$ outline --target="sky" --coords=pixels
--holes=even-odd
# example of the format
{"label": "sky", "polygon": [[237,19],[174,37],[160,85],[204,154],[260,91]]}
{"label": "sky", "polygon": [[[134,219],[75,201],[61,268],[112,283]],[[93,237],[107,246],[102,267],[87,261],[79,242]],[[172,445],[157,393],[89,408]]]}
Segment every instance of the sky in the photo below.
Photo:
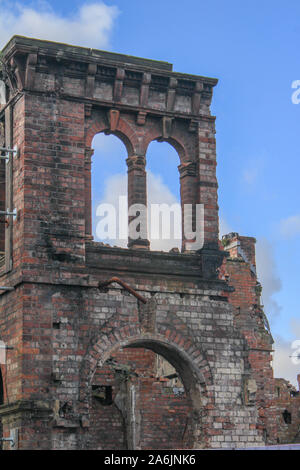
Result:
{"label": "sky", "polygon": [[[275,342],[274,366],[275,376],[287,378],[295,385],[300,368],[289,356],[297,352],[294,341],[300,340],[300,305],[298,298],[300,257],[299,253],[300,233],[299,177],[300,171],[300,93],[296,93],[300,86],[299,48],[300,38],[300,3],[296,0],[279,1],[275,0],[215,0],[211,2],[204,0],[111,0],[86,2],[55,0],[33,2],[21,0],[17,2],[0,0],[0,49],[15,34],[62,42],[170,62],[174,71],[218,78],[219,82],[215,88],[211,109],[216,118],[217,160],[217,175],[219,184],[220,234],[232,231],[257,238],[257,265],[259,278],[263,286],[263,300]],[[93,207],[95,213],[98,202],[111,201],[118,191],[126,193],[126,150],[122,143],[112,136],[101,135],[94,138]],[[178,201],[179,187],[177,167],[179,160],[175,150],[167,144],[152,142],[147,154],[149,199],[159,196],[170,203]]]}

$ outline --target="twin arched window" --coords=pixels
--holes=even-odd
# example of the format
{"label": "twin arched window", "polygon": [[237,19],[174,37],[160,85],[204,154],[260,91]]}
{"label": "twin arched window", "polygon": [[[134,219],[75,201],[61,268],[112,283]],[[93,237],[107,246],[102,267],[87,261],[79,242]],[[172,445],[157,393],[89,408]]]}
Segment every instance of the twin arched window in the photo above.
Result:
{"label": "twin arched window", "polygon": [[[147,207],[146,232],[142,232],[143,228],[139,227],[142,236],[150,242],[150,249],[160,251],[169,251],[173,248],[181,250],[181,221],[180,188],[178,166],[180,162],[176,151],[168,142],[151,142],[147,150],[145,161],[137,162],[137,168],[131,168],[135,165],[127,155],[127,150],[123,142],[114,135],[106,136],[102,133],[95,136],[92,144],[94,151],[91,168],[92,232],[95,241],[99,241],[114,246],[119,246],[124,248],[128,246],[128,234],[122,225],[128,221],[126,212],[128,205],[128,194],[130,190],[135,192],[135,200]],[[140,211],[136,211],[137,217]],[[134,173],[132,178],[130,172]]]}

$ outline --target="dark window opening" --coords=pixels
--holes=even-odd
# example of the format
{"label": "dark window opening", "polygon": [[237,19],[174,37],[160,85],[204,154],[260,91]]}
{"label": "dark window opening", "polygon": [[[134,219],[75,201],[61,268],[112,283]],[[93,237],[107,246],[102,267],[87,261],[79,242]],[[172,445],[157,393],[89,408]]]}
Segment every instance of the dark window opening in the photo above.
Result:
{"label": "dark window opening", "polygon": [[291,424],[292,420],[291,413],[286,410],[282,413],[282,414],[284,421],[287,424]]}
{"label": "dark window opening", "polygon": [[277,389],[277,397],[280,397],[280,387],[277,387],[276,391]]}
{"label": "dark window opening", "polygon": [[110,405],[113,403],[112,396],[112,386],[101,386],[93,385],[92,388],[92,396],[103,405],[106,406]]}

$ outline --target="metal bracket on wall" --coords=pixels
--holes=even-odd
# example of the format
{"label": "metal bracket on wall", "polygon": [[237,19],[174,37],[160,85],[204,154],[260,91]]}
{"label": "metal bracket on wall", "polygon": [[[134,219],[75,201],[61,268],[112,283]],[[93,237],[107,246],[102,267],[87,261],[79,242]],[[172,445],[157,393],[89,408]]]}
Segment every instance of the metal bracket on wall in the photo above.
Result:
{"label": "metal bracket on wall", "polygon": [[0,211],[0,215],[11,216],[12,216],[15,220],[17,216],[17,212],[15,208],[13,211],[11,211],[8,209],[5,211]]}
{"label": "metal bracket on wall", "polygon": [[98,287],[100,290],[105,288],[112,283],[114,283],[114,282],[120,285],[127,291],[134,296],[143,303],[145,304],[147,303],[147,299],[146,299],[139,294],[133,289],[129,286],[123,281],[117,277],[112,277],[112,278],[106,281],[99,282]]}
{"label": "metal bracket on wall", "polygon": [[0,147],[0,152],[2,153],[6,153],[6,155],[2,155],[1,154],[0,159],[9,160],[10,156],[10,154],[18,153],[18,150],[16,149],[12,149],[4,147]]}
{"label": "metal bracket on wall", "polygon": [[15,442],[13,438],[0,438],[0,441],[5,442],[11,442],[11,447],[14,447],[15,446]]}

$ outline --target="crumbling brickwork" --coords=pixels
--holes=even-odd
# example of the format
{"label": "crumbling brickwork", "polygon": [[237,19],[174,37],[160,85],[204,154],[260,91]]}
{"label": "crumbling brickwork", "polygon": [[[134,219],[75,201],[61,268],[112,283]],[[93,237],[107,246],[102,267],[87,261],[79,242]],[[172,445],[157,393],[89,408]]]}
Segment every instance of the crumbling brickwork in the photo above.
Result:
{"label": "crumbling brickwork", "polygon": [[[272,348],[273,340],[267,319],[262,306],[260,298],[262,288],[257,279],[255,255],[255,239],[251,237],[243,237],[236,233],[232,233],[222,237],[222,244],[229,255],[224,261],[220,273],[220,277],[226,280],[230,286],[234,287],[234,291],[228,294],[230,303],[235,307],[234,320],[235,325],[243,334],[247,341],[249,368],[251,375],[250,381],[245,377],[245,393],[248,401],[253,401],[257,403],[259,419],[256,426],[262,430],[268,440],[273,440],[276,433],[276,425],[274,399],[274,386],[272,363]],[[251,385],[251,379],[253,391],[247,390]]]}
{"label": "crumbling brickwork", "polygon": [[[218,217],[214,118],[209,110],[215,79],[173,72],[171,64],[14,36],[4,49],[2,76],[7,88],[7,102],[1,105],[0,118],[16,151],[10,162],[12,173],[6,172],[6,184],[13,194],[12,206],[18,213],[5,229],[5,259],[0,276],[2,285],[14,287],[0,295],[0,337],[9,347],[6,365],[1,366],[5,393],[0,412],[4,437],[13,436],[18,449],[213,448],[244,447],[276,442],[276,414],[271,404],[274,391],[270,361],[272,341],[259,303],[256,278],[249,274],[249,264],[255,264],[251,240],[243,244],[248,260],[223,259],[226,254],[218,243]],[[107,247],[91,239],[91,161],[93,137],[100,132],[117,135],[124,143],[127,150],[129,204],[146,202],[145,166],[148,144],[154,140],[169,142],[178,152],[182,204],[204,204],[204,246],[197,252],[187,251],[184,236],[181,253],[151,252],[147,238],[129,239],[129,249]],[[180,393],[166,377],[158,374],[157,355],[170,363],[184,386]],[[120,279],[121,283],[107,282],[111,277]]]}
{"label": "crumbling brickwork", "polygon": [[[218,275],[234,288],[233,292],[224,293],[235,309],[234,320],[235,325],[243,334],[247,342],[248,356],[250,377],[245,379],[245,397],[246,401],[256,402],[258,411],[257,428],[261,430],[268,443],[295,443],[299,441],[300,416],[299,411],[299,393],[286,380],[274,378],[272,366],[273,339],[270,330],[269,324],[261,302],[262,287],[258,281],[256,271],[255,248],[256,240],[252,237],[241,236],[237,233],[232,233],[223,236],[221,245],[228,255],[224,260]],[[292,423],[285,423],[283,415],[285,411],[292,414]]]}
{"label": "crumbling brickwork", "polygon": [[278,435],[277,438],[278,443],[282,444],[293,443],[300,443],[300,375],[297,376],[298,382],[298,390],[287,381],[283,379],[275,379],[275,398]]}

